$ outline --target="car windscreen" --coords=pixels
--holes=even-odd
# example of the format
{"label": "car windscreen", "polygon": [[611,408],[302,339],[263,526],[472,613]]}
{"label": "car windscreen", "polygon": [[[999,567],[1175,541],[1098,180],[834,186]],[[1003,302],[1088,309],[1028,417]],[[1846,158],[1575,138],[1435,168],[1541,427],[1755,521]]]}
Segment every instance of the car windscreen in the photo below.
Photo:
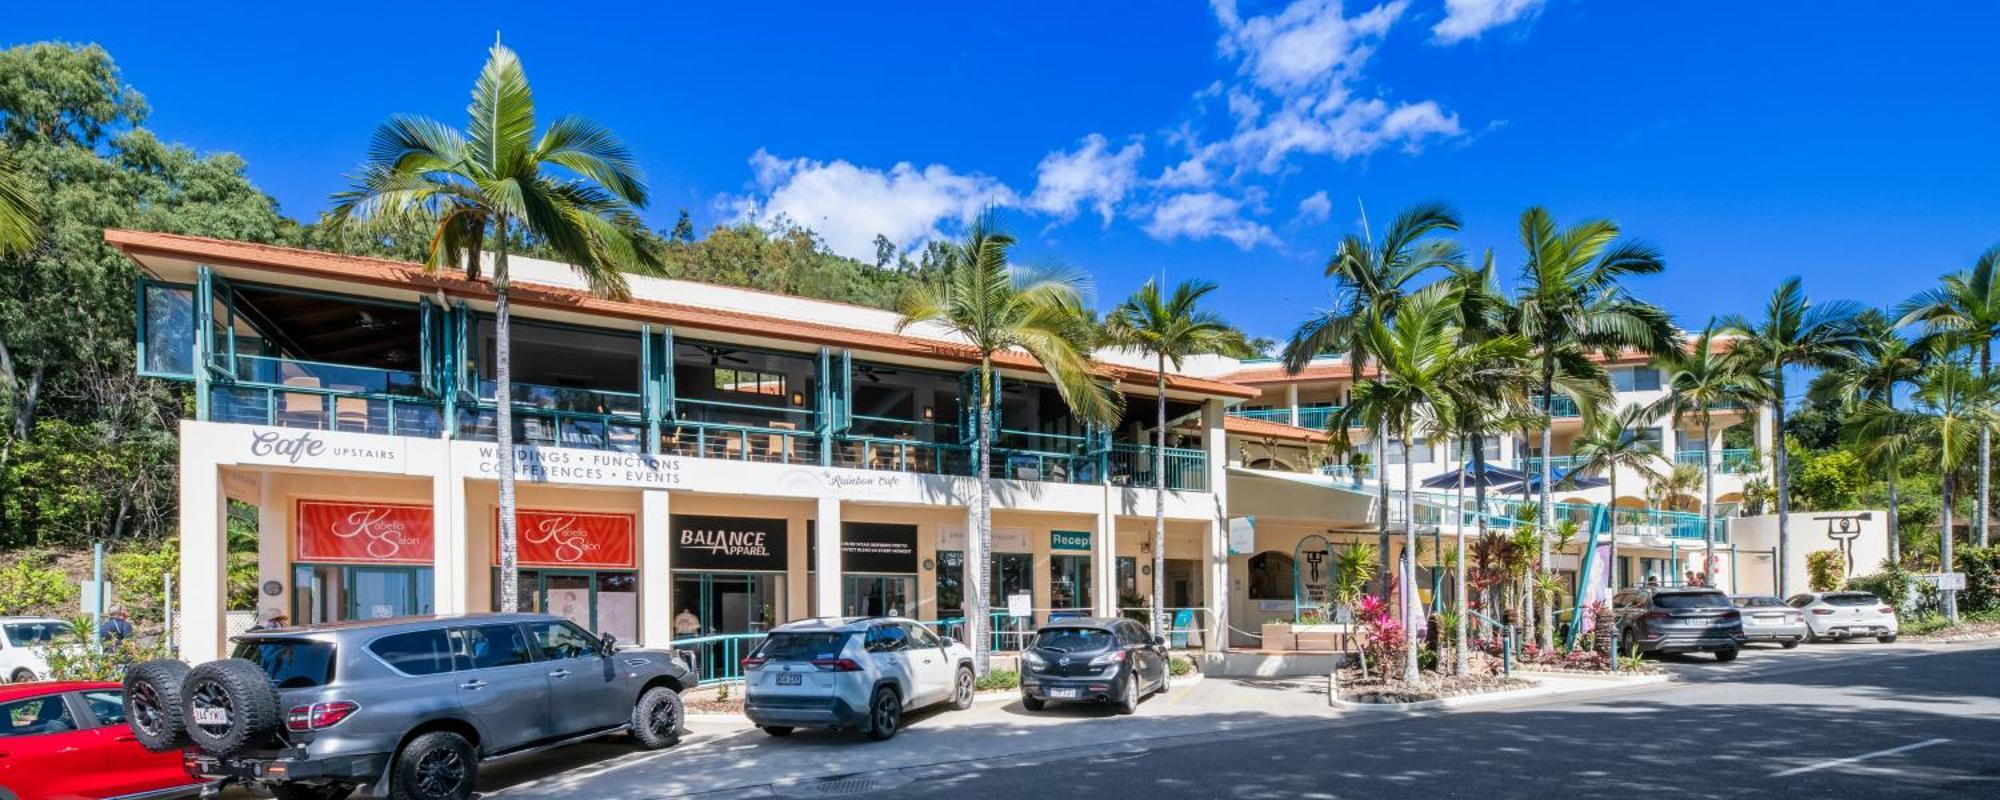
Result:
{"label": "car windscreen", "polygon": [[769,660],[800,661],[838,657],[854,634],[849,632],[778,632],[769,634],[753,655]]}
{"label": "car windscreen", "polygon": [[325,685],[333,680],[335,647],[329,643],[303,639],[254,638],[242,640],[237,646],[232,656],[258,665],[278,689],[307,688]]}
{"label": "car windscreen", "polygon": [[61,622],[23,622],[19,623],[9,623],[4,626],[5,635],[10,645],[18,647],[40,646],[68,638],[74,635],[74,630],[69,624]]}
{"label": "car windscreen", "polygon": [[1665,592],[1654,595],[1654,605],[1659,608],[1674,610],[1688,610],[1718,608],[1730,608],[1731,604],[1727,596],[1717,592]]}
{"label": "car windscreen", "polygon": [[1113,645],[1115,641],[1114,635],[1109,631],[1095,628],[1045,628],[1038,633],[1034,646],[1043,649],[1064,652],[1079,652],[1103,649]]}
{"label": "car windscreen", "polygon": [[1860,593],[1827,594],[1823,599],[1828,605],[1850,607],[1880,605],[1879,599],[1872,595]]}
{"label": "car windscreen", "polygon": [[1732,600],[1738,608],[1777,608],[1786,607],[1785,603],[1774,597],[1739,597]]}

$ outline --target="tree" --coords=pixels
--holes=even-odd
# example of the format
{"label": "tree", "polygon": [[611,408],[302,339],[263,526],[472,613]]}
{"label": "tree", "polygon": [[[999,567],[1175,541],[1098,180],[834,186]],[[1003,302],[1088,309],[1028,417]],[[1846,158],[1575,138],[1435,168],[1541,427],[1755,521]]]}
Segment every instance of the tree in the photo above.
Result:
{"label": "tree", "polygon": [[897,248],[885,235],[878,233],[873,241],[876,256],[875,267],[880,268],[887,268],[897,257]]}
{"label": "tree", "polygon": [[[1916,381],[1912,399],[1917,413],[1909,421],[1935,451],[1942,480],[1941,524],[1939,550],[1940,572],[1951,572],[1953,568],[1953,497],[1958,472],[1975,451],[1979,432],[1993,425],[1996,385],[1992,376],[1981,377],[1960,361],[1940,356]],[[1944,594],[1945,614],[1955,623],[1957,619],[1956,592],[1947,590]]]}
{"label": "tree", "polygon": [[[1895,403],[1898,390],[1912,383],[1923,373],[1925,351],[1903,336],[1882,312],[1870,310],[1857,315],[1856,326],[1860,336],[1855,360],[1841,368],[1826,371],[1812,384],[1810,394],[1833,399],[1851,412],[1845,432],[1866,464],[1882,471],[1887,489],[1887,527],[1889,562],[1900,565],[1900,504],[1898,494],[1902,461],[1910,445]],[[1880,404],[1880,415],[1873,413],[1868,406]],[[1865,417],[1878,417],[1870,423],[1860,421]]]}
{"label": "tree", "polygon": [[1715,335],[1713,320],[1687,346],[1670,348],[1655,355],[1654,364],[1663,371],[1663,386],[1669,391],[1652,407],[1653,416],[1671,415],[1677,427],[1682,420],[1690,416],[1699,423],[1701,429],[1703,538],[1704,556],[1702,572],[1709,585],[1713,585],[1715,558],[1714,470],[1719,456],[1713,444],[1713,413],[1720,408],[1751,408],[1767,392],[1756,371],[1743,369],[1741,363],[1728,359]]}
{"label": "tree", "polygon": [[[1769,298],[1763,319],[1754,322],[1736,314],[1720,321],[1720,332],[1740,337],[1730,351],[1729,358],[1737,362],[1745,372],[1757,374],[1768,391],[1765,397],[1777,431],[1785,430],[1785,369],[1797,367],[1835,370],[1849,363],[1862,341],[1853,322],[1861,307],[1845,301],[1815,304],[1804,294],[1800,279],[1795,276],[1785,279]],[[1789,542],[1788,452],[1782,441],[1772,448],[1779,532],[1776,557],[1778,564],[1788,563]],[[1786,572],[1780,568],[1777,589],[1780,596],[1788,596]]]}
{"label": "tree", "polygon": [[[1461,223],[1456,211],[1441,202],[1415,204],[1398,215],[1379,241],[1373,241],[1364,221],[1361,234],[1350,233],[1339,242],[1323,273],[1333,280],[1334,304],[1301,323],[1290,335],[1281,356],[1286,374],[1298,375],[1315,357],[1326,354],[1345,354],[1349,370],[1350,385],[1359,386],[1369,354],[1366,350],[1366,326],[1378,311],[1384,321],[1393,319],[1400,304],[1417,280],[1432,269],[1453,267],[1464,262],[1463,248],[1443,234],[1459,230]],[[1385,556],[1379,564],[1386,574],[1389,540],[1389,491],[1385,476],[1378,473],[1378,545]],[[1386,437],[1379,428],[1370,428],[1378,472],[1386,462]],[[1389,581],[1379,579],[1386,600]],[[1337,438],[1347,440],[1343,428]]]}
{"label": "tree", "polygon": [[686,209],[680,209],[676,220],[667,237],[671,243],[688,244],[696,241],[696,231],[689,213]]}
{"label": "tree", "polygon": [[536,139],[536,111],[531,89],[517,55],[496,42],[473,90],[464,134],[437,121],[415,116],[395,116],[375,132],[368,161],[352,187],[333,196],[332,221],[414,218],[429,222],[435,232],[424,266],[432,270],[461,266],[469,277],[479,277],[482,247],[494,246],[491,282],[495,296],[497,461],[501,610],[516,611],[518,591],[508,257],[513,236],[538,238],[598,293],[619,298],[628,294],[622,270],[658,268],[655,256],[640,244],[637,210],[648,201],[642,177],[629,151],[611,131],[575,117],[558,118]]}
{"label": "tree", "polygon": [[1150,279],[1108,315],[1104,330],[1110,341],[1154,357],[1156,373],[1156,444],[1154,454],[1154,474],[1156,478],[1152,615],[1155,635],[1163,635],[1167,627],[1163,606],[1165,591],[1165,522],[1167,410],[1166,369],[1170,365],[1178,371],[1187,357],[1206,355],[1248,356],[1249,349],[1241,334],[1212,312],[1197,307],[1202,299],[1218,287],[1212,282],[1200,280],[1184,281],[1175,288],[1171,297],[1163,298],[1159,286]]}
{"label": "tree", "polygon": [[967,635],[973,647],[978,672],[986,674],[990,661],[985,630],[990,599],[991,507],[991,456],[995,410],[993,357],[1016,347],[1034,357],[1074,415],[1087,422],[1112,425],[1120,415],[1120,396],[1098,381],[1086,351],[1094,335],[1081,308],[1088,281],[1081,273],[1059,269],[1043,271],[1016,270],[1008,260],[1014,238],[996,228],[989,212],[973,223],[963,240],[951,245],[939,279],[907,287],[899,303],[898,332],[920,323],[931,323],[964,340],[978,354],[978,396],[975,402],[977,496],[975,529],[967,568],[974,571],[967,611]]}
{"label": "tree", "polygon": [[30,249],[39,235],[40,206],[31,195],[21,167],[9,149],[0,144],[0,254],[21,253]]}
{"label": "tree", "polygon": [[1608,568],[1604,577],[1608,588],[1615,590],[1617,586],[1615,574],[1618,565],[1617,532],[1618,470],[1631,470],[1649,481],[1658,476],[1661,454],[1640,432],[1654,424],[1659,414],[1647,405],[1630,405],[1612,414],[1600,415],[1572,442],[1572,454],[1581,461],[1570,474],[1604,474],[1608,480],[1610,499],[1608,512],[1610,528]]}
{"label": "tree", "polygon": [[[1617,356],[1629,348],[1653,354],[1678,346],[1669,317],[1663,310],[1633,298],[1621,284],[1627,277],[1660,273],[1665,265],[1658,251],[1644,242],[1620,239],[1621,228],[1607,219],[1588,220],[1559,231],[1547,210],[1537,207],[1523,213],[1519,233],[1527,256],[1516,301],[1514,330],[1533,347],[1539,370],[1542,411],[1551,418],[1555,393],[1561,388],[1590,416],[1610,397],[1609,379],[1602,367],[1588,359],[1591,352]],[[1552,520],[1551,465],[1553,426],[1544,422],[1541,433],[1540,519]],[[1553,630],[1550,609],[1541,607],[1540,642],[1544,648],[1552,646]],[[1546,572],[1549,553],[1544,538],[1539,565]]]}
{"label": "tree", "polygon": [[[2000,336],[2000,281],[1994,273],[2000,269],[2000,245],[1995,245],[1980,255],[1970,271],[1944,276],[1939,287],[1917,294],[1898,307],[1902,317],[1900,324],[1923,322],[1932,334],[1944,334],[1976,354],[1980,378],[1991,377],[1993,341]],[[1991,453],[1992,432],[1989,426],[1980,431],[1978,462],[1979,481],[1976,508],[1977,542],[1983,547],[1989,544]]]}

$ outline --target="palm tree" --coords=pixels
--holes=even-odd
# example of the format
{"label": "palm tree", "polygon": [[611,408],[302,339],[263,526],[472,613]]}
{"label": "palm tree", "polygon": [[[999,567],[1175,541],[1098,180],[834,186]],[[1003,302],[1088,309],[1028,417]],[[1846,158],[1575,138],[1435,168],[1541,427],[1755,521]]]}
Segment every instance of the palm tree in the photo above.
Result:
{"label": "palm tree", "polygon": [[1579,435],[1572,445],[1573,455],[1582,462],[1570,474],[1604,474],[1609,481],[1609,556],[1605,579],[1607,588],[1615,590],[1617,586],[1615,575],[1618,563],[1617,538],[1617,479],[1619,469],[1632,471],[1649,480],[1659,474],[1658,465],[1662,456],[1649,440],[1640,435],[1640,431],[1651,426],[1659,415],[1645,405],[1630,405],[1613,414],[1601,415]]}
{"label": "palm tree", "polygon": [[1654,416],[1671,415],[1677,429],[1684,418],[1691,416],[1699,423],[1701,429],[1704,553],[1702,574],[1709,585],[1713,585],[1715,530],[1713,475],[1717,454],[1711,444],[1714,438],[1712,426],[1714,411],[1722,407],[1752,407],[1766,392],[1756,371],[1744,369],[1717,349],[1715,326],[1712,322],[1685,347],[1672,348],[1656,354],[1654,364],[1663,371],[1663,386],[1669,391],[1650,409]]}
{"label": "palm tree", "polygon": [[[1794,276],[1783,281],[1769,299],[1763,319],[1753,322],[1736,314],[1719,321],[1719,332],[1741,337],[1729,351],[1729,358],[1741,364],[1744,372],[1757,374],[1768,389],[1764,401],[1768,404],[1776,433],[1772,456],[1779,531],[1776,562],[1785,565],[1789,549],[1789,520],[1788,455],[1785,443],[1785,369],[1792,367],[1838,369],[1849,363],[1862,342],[1853,322],[1861,307],[1846,301],[1815,304],[1805,296],[1800,279]],[[1778,596],[1788,596],[1786,569],[1778,569]]]}
{"label": "palm tree", "polygon": [[[1433,268],[1448,268],[1463,262],[1463,249],[1442,234],[1459,230],[1461,223],[1458,214],[1446,204],[1426,201],[1401,211],[1379,241],[1371,241],[1364,214],[1362,233],[1344,236],[1326,266],[1323,274],[1334,281],[1334,304],[1299,325],[1287,340],[1281,359],[1287,374],[1298,374],[1317,356],[1330,353],[1345,354],[1351,386],[1360,387],[1364,366],[1371,354],[1365,350],[1366,330],[1372,315],[1379,312],[1384,320],[1393,319],[1401,303],[1418,279]],[[1389,536],[1389,490],[1383,469],[1386,465],[1386,439],[1379,428],[1370,427],[1378,485],[1378,544],[1385,556],[1379,564],[1384,573],[1377,577],[1386,601]],[[1346,441],[1344,429],[1337,437]]]}
{"label": "palm tree", "polygon": [[[1919,293],[1898,307],[1901,318],[1898,326],[1923,321],[1930,332],[1946,334],[1977,353],[1980,378],[1991,377],[1993,343],[2000,334],[2000,279],[1996,279],[1996,270],[2000,270],[2000,244],[1983,252],[1970,271],[1944,276],[1939,287]],[[1976,506],[1978,544],[1983,547],[1989,543],[1991,451],[1992,430],[1981,428],[1978,459],[1979,482]]]}
{"label": "palm tree", "polygon": [[336,228],[351,221],[423,220],[434,229],[426,264],[428,270],[462,266],[469,278],[479,278],[481,247],[491,243],[496,341],[495,386],[501,609],[514,612],[518,604],[508,255],[510,245],[527,237],[542,242],[600,294],[619,298],[628,294],[623,270],[657,270],[658,261],[642,244],[637,210],[648,202],[643,178],[629,150],[610,130],[573,116],[555,120],[536,138],[535,104],[523,67],[514,52],[496,42],[475,84],[465,133],[419,116],[395,116],[375,131],[367,163],[350,188],[334,195],[330,220]]}
{"label": "palm tree", "polygon": [[[1647,243],[1621,238],[1621,228],[1607,219],[1589,220],[1559,231],[1547,210],[1537,207],[1523,213],[1519,232],[1527,257],[1515,306],[1514,330],[1532,345],[1538,364],[1544,416],[1551,416],[1555,393],[1562,387],[1590,414],[1610,396],[1609,380],[1603,368],[1589,359],[1591,353],[1616,355],[1629,348],[1652,354],[1674,346],[1674,331],[1665,311],[1633,298],[1620,283],[1626,277],[1658,273],[1665,267],[1660,253]],[[1542,424],[1540,518],[1551,519],[1552,425]],[[1540,643],[1551,647],[1553,633],[1549,608],[1541,608]],[[1548,549],[1545,543],[1540,552],[1541,567],[1547,570]],[[1590,386],[1590,394],[1581,396],[1571,393],[1579,386]]]}
{"label": "palm tree", "polygon": [[1156,367],[1156,438],[1154,471],[1156,482],[1153,545],[1153,580],[1152,615],[1154,635],[1164,635],[1167,625],[1164,613],[1166,454],[1167,417],[1166,370],[1169,364],[1178,371],[1187,357],[1218,354],[1240,357],[1251,355],[1242,334],[1213,312],[1196,308],[1202,298],[1217,288],[1215,283],[1203,280],[1184,281],[1176,287],[1171,297],[1163,299],[1158,285],[1150,280],[1108,315],[1104,332],[1110,341],[1153,356]]}
{"label": "palm tree", "polygon": [[[1993,407],[1997,386],[1992,376],[1980,377],[1964,363],[1940,357],[1917,379],[1912,397],[1919,413],[1910,420],[1914,428],[1935,448],[1938,455],[1942,490],[1940,547],[1939,551],[1940,571],[1951,572],[1953,561],[1953,494],[1958,474],[1973,451],[1980,431],[1990,428],[1996,419]],[[1944,604],[1947,617],[1953,622],[1957,621],[1956,592],[1946,591]]]}
{"label": "palm tree", "polygon": [[1014,238],[996,228],[990,214],[975,220],[962,241],[943,247],[943,268],[934,280],[909,286],[899,298],[897,332],[921,323],[939,327],[967,342],[978,355],[976,415],[977,524],[967,568],[976,571],[968,583],[967,636],[971,641],[979,674],[986,674],[991,663],[985,628],[990,600],[991,506],[991,463],[995,409],[993,356],[1016,348],[1034,357],[1074,415],[1088,423],[1113,425],[1121,413],[1120,396],[1098,381],[1086,350],[1094,334],[1081,304],[1088,278],[1072,270],[1017,271],[1008,261]]}
{"label": "palm tree", "polygon": [[6,147],[0,145],[0,255],[26,252],[40,236],[39,205],[30,192],[26,178],[18,161]]}
{"label": "palm tree", "polygon": [[1924,371],[1927,349],[1905,338],[1881,311],[1868,310],[1855,318],[1862,339],[1854,361],[1842,368],[1825,372],[1811,384],[1809,392],[1817,397],[1834,400],[1852,411],[1846,430],[1864,461],[1883,470],[1887,489],[1887,527],[1889,562],[1900,565],[1900,515],[1898,491],[1901,458],[1908,452],[1910,438],[1896,404],[1897,389],[1915,381]]}

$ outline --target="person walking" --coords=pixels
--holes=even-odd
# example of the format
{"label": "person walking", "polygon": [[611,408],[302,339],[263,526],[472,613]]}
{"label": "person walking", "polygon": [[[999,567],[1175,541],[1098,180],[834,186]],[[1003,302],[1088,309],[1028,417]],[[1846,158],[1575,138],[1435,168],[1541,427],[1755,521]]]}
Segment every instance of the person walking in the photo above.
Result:
{"label": "person walking", "polygon": [[100,645],[105,646],[122,645],[134,635],[134,628],[123,605],[114,604],[109,609],[105,617],[98,626],[97,635]]}

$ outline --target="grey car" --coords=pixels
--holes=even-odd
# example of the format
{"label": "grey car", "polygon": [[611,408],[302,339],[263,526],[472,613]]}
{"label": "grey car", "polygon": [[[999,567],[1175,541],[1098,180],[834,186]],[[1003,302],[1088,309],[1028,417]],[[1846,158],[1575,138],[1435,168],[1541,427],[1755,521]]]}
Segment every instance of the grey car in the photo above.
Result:
{"label": "grey car", "polygon": [[463,800],[472,794],[480,764],[615,733],[629,733],[643,748],[664,748],[677,742],[683,717],[680,693],[695,681],[683,663],[662,650],[616,650],[610,636],[594,637],[564,618],[539,614],[482,614],[454,617],[421,617],[265,630],[236,637],[233,657],[192,667],[170,660],[147,661],[127,673],[127,716],[142,745],[161,751],[188,746],[186,761],[191,775],[212,781],[211,794],[230,784],[247,784],[280,798],[327,800],[354,795],[419,800]]}
{"label": "grey car", "polygon": [[1721,591],[1713,588],[1693,587],[1681,588],[1644,587],[1624,590],[1614,596],[1613,609],[1617,619],[1619,647],[1625,655],[1709,652],[1722,662],[1735,660],[1744,641],[1742,614]]}
{"label": "grey car", "polygon": [[1809,630],[1801,612],[1775,596],[1763,595],[1736,595],[1731,597],[1731,602],[1741,613],[1741,621],[1746,642],[1765,642],[1776,643],[1787,649],[1795,648],[1808,636]]}

